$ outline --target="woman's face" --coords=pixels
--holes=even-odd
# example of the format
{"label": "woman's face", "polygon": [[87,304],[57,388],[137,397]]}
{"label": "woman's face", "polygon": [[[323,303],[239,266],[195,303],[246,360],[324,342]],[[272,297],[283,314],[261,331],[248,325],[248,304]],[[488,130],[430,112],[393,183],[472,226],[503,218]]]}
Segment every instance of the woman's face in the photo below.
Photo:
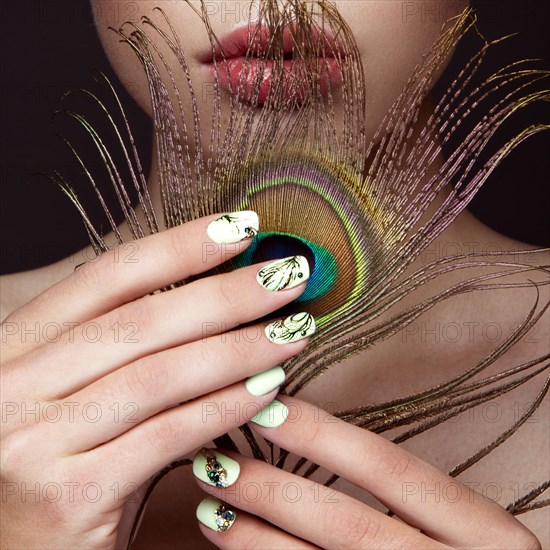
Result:
{"label": "woman's face", "polygon": [[[367,138],[372,136],[389,108],[399,95],[417,63],[430,48],[439,35],[445,21],[463,11],[469,5],[467,0],[410,1],[390,0],[342,0],[333,2],[353,32],[364,69],[367,112]],[[212,101],[213,79],[204,62],[205,54],[211,51],[211,45],[203,24],[196,13],[183,0],[143,0],[123,3],[113,0],[99,0],[92,3],[97,28],[102,42],[114,68],[125,85],[146,111],[150,112],[148,88],[141,65],[128,46],[120,43],[118,38],[108,27],[118,28],[126,19],[138,23],[142,15],[146,15],[156,19],[152,9],[158,5],[165,11],[177,33],[186,56],[199,103],[207,104]],[[255,14],[254,5],[250,0],[204,0],[213,32],[220,38],[247,24],[250,13]],[[192,0],[191,4],[200,10],[200,1]]]}

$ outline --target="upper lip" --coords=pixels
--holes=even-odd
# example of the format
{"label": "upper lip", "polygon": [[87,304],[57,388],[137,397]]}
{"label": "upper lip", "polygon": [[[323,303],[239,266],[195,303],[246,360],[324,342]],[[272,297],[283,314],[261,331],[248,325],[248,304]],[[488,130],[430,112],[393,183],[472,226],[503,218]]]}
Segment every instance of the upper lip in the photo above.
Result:
{"label": "upper lip", "polygon": [[[269,50],[272,46],[269,29],[266,25],[256,23],[235,29],[223,35],[219,39],[208,52],[204,51],[199,57],[200,61],[204,63],[211,63],[215,60],[219,61],[239,58],[247,56],[256,57],[265,55],[265,59],[271,57]],[[329,58],[344,55],[333,36],[330,32],[325,31],[311,26],[310,31],[313,37],[319,39],[315,51],[318,57],[324,57]],[[291,57],[296,47],[296,35],[289,26],[284,28],[282,42],[282,46],[284,57]]]}

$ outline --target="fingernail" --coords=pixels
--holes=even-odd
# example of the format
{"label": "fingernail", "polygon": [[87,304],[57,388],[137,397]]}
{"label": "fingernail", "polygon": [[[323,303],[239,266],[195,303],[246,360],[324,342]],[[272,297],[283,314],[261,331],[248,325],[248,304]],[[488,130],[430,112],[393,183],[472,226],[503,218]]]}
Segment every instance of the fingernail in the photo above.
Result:
{"label": "fingernail", "polygon": [[231,509],[228,505],[212,497],[206,497],[198,506],[196,512],[197,519],[206,526],[215,531],[222,532],[226,531],[231,528],[236,518],[236,512]]}
{"label": "fingernail", "polygon": [[245,383],[246,389],[254,396],[261,396],[266,394],[278,387],[285,381],[285,372],[281,367],[277,366],[252,376],[247,379]]}
{"label": "fingernail", "polygon": [[240,466],[238,462],[220,453],[214,449],[203,448],[196,455],[193,460],[193,472],[196,477],[209,484],[224,488],[234,483],[238,478],[240,471]]}
{"label": "fingernail", "polygon": [[261,426],[274,428],[284,423],[289,413],[288,408],[282,402],[275,400],[273,401],[252,418],[251,421]]}
{"label": "fingernail", "polygon": [[257,213],[253,211],[241,211],[224,215],[216,219],[208,224],[207,233],[211,240],[219,244],[225,244],[236,243],[248,238],[253,237],[258,232],[259,226],[259,222]]}
{"label": "fingernail", "polygon": [[294,342],[309,336],[315,332],[315,321],[313,316],[305,312],[301,312],[292,315],[282,320],[275,321],[266,326],[265,333],[268,339],[272,342],[278,344],[282,344]]}
{"label": "fingernail", "polygon": [[265,266],[258,271],[256,278],[260,285],[271,291],[278,291],[292,288],[307,280],[310,274],[308,260],[302,256],[293,256],[275,261]]}

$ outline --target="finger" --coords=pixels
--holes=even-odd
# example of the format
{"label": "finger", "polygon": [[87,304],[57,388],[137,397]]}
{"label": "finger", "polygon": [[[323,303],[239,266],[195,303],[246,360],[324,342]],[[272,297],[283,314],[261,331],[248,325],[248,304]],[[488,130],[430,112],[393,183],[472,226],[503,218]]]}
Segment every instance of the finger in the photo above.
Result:
{"label": "finger", "polygon": [[[209,224],[221,216],[211,215],[138,240],[122,244],[87,263],[70,275],[45,291],[21,308],[12,313],[3,323],[3,330],[8,343],[17,345],[12,347],[21,350],[31,349],[51,337],[55,328],[64,332],[78,324],[91,320],[117,307],[175,282],[206,271],[218,265],[243,251],[250,243],[252,239],[226,244],[214,242],[208,233]],[[256,214],[247,216],[245,222],[258,223]]]}
{"label": "finger", "polygon": [[[145,356],[162,350],[233,329],[238,325],[263,317],[298,297],[305,290],[305,283],[280,292],[269,291],[256,281],[257,271],[271,262],[264,262],[227,273],[202,279],[165,293],[145,297],[123,306],[63,336],[57,343],[37,349],[13,362],[16,370],[11,384],[20,394],[45,400],[59,399],[73,393],[122,366]],[[74,364],[77,357],[80,364]]]}
{"label": "finger", "polygon": [[318,547],[299,539],[269,524],[255,516],[236,509],[236,518],[232,526],[226,531],[218,532],[216,522],[217,516],[213,507],[218,509],[223,503],[210,497],[200,503],[197,509],[197,516],[199,520],[199,527],[204,536],[219,548],[240,550],[244,548],[251,549],[259,549],[274,548],[278,550],[293,549],[298,549],[310,550]]}
{"label": "finger", "polygon": [[260,517],[283,530],[323,548],[337,548],[358,550],[364,548],[420,549],[447,548],[401,522],[389,517],[346,495],[272,466],[262,461],[254,460],[226,450],[216,451],[216,458],[223,468],[225,455],[237,461],[240,467],[237,480],[228,487],[218,488],[198,480],[199,485],[209,494],[235,507]]}
{"label": "finger", "polygon": [[[276,394],[276,390],[261,396],[252,396],[247,390],[243,382],[222,389],[190,402],[167,410],[149,419],[122,435],[92,450],[74,457],[88,464],[92,471],[96,471],[99,464],[104,465],[110,479],[120,480],[121,487],[135,488],[141,485],[151,476],[170,463],[204,444],[246,423],[271,401]],[[121,498],[127,496],[121,492]]]}
{"label": "finger", "polygon": [[[289,407],[289,416],[283,425],[274,429],[267,429],[254,425],[253,429],[274,443],[291,452],[307,458],[373,494],[376,498],[406,522],[420,529],[429,536],[450,546],[469,547],[491,546],[507,529],[516,532],[521,524],[497,504],[440,471],[438,469],[378,435],[344,422],[306,402],[283,396],[279,398]],[[498,526],[500,535],[487,527],[491,525]]]}
{"label": "finger", "polygon": [[[307,339],[281,346],[270,342],[265,335],[264,325],[254,325],[239,330],[200,340],[145,357],[102,378],[95,383],[68,397],[64,403],[73,403],[80,413],[90,402],[94,404],[93,416],[99,418],[92,423],[86,414],[75,414],[72,421],[63,425],[65,453],[72,454],[95,447],[127,431],[146,419],[173,405],[210,393],[276,366],[304,349],[307,344]],[[273,384],[274,376],[278,386],[284,381],[284,371],[280,367],[274,372],[267,373],[261,378],[255,377],[256,385],[250,389],[256,394],[260,391],[271,391],[272,387],[265,388],[265,384]],[[104,414],[98,415],[96,409]]]}

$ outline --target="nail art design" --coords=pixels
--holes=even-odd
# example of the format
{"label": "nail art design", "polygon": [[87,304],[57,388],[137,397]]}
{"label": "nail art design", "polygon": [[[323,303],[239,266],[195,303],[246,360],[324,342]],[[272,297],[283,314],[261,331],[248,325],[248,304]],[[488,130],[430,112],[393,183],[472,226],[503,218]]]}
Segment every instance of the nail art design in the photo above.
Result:
{"label": "nail art design", "polygon": [[234,460],[218,452],[214,449],[203,448],[193,459],[193,471],[194,475],[203,481],[221,488],[225,488],[234,483],[238,478],[240,471],[240,465]]}
{"label": "nail art design", "polygon": [[302,256],[291,256],[271,263],[262,268],[257,274],[257,281],[266,289],[272,291],[279,291],[285,289],[290,289],[307,280],[310,274],[308,260]]}
{"label": "nail art design", "polygon": [[205,469],[208,477],[212,483],[219,487],[227,487],[227,472],[217,460],[215,456],[207,449],[203,449],[203,452],[206,458],[206,464]]}
{"label": "nail art design", "polygon": [[228,530],[233,524],[236,518],[236,513],[232,510],[226,505],[222,504],[215,512],[216,516],[216,520],[217,528],[218,532],[223,532]]}
{"label": "nail art design", "polygon": [[308,312],[301,312],[292,315],[282,320],[274,321],[265,328],[265,334],[270,341],[277,344],[291,343],[307,337],[315,332],[315,320]]}
{"label": "nail art design", "polygon": [[219,244],[225,244],[236,243],[256,235],[259,228],[259,222],[257,213],[253,211],[242,211],[224,215],[216,219],[209,224],[207,230],[208,236],[215,242]]}
{"label": "nail art design", "polygon": [[198,505],[196,512],[196,516],[199,521],[211,529],[220,532],[224,532],[231,528],[236,518],[237,514],[226,504],[212,497],[207,497]]}

